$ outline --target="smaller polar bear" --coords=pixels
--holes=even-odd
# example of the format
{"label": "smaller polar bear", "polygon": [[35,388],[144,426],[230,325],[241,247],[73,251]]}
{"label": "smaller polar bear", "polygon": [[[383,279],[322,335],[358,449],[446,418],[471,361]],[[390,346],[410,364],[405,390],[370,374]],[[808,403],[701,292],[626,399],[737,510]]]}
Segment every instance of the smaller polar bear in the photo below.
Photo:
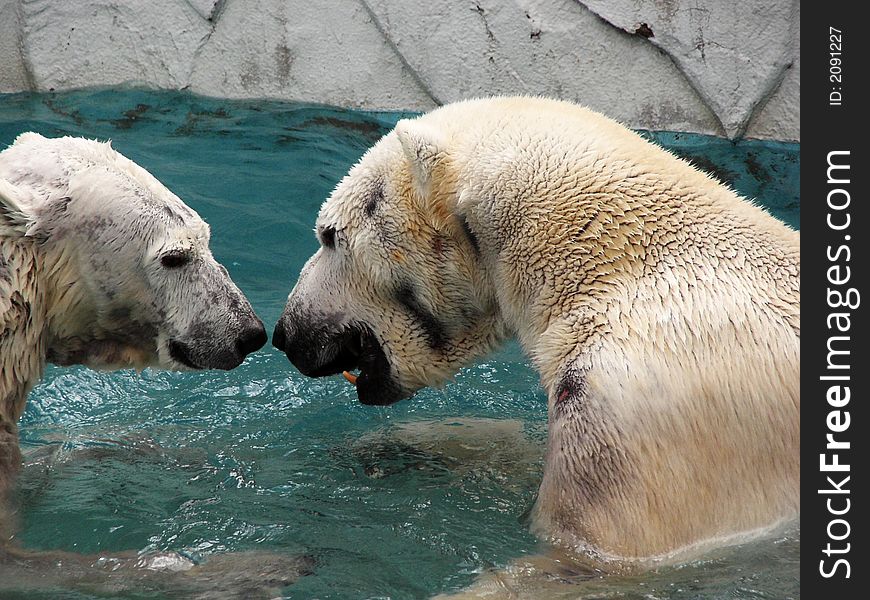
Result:
{"label": "smaller polar bear", "polygon": [[0,395],[0,535],[0,553],[10,530],[9,517],[3,510],[4,498],[21,463],[16,426],[28,393],[41,376],[46,361],[61,365],[80,364],[102,369],[158,367],[175,370],[204,369],[231,369],[266,342],[265,330],[247,300],[209,250],[209,227],[199,216],[144,169],[112,149],[111,144],[70,137],[51,139],[27,132],[0,154]]}
{"label": "smaller polar bear", "polygon": [[679,560],[706,548],[796,517],[799,512],[800,235],[699,170],[615,122],[572,103],[536,98],[496,98],[455,103],[413,120],[403,120],[363,156],[323,205],[315,228],[322,247],[306,264],[275,329],[273,341],[305,375],[322,376],[359,368],[355,390],[364,404],[389,404],[444,381],[464,365],[515,334],[540,373],[549,401],[548,439],[543,479],[532,515],[533,529],[547,539],[604,564],[647,565]]}

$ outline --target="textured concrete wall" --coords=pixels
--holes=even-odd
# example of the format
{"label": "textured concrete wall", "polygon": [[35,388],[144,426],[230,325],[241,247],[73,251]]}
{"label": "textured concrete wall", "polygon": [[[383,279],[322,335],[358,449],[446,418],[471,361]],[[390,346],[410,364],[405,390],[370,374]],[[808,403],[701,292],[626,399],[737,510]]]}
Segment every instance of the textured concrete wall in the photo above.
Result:
{"label": "textured concrete wall", "polygon": [[0,91],[49,90],[124,84],[195,91],[206,95],[239,98],[266,97],[372,109],[426,110],[452,100],[483,95],[517,93],[542,94],[576,100],[636,127],[799,141],[799,0],[517,0],[0,0]]}

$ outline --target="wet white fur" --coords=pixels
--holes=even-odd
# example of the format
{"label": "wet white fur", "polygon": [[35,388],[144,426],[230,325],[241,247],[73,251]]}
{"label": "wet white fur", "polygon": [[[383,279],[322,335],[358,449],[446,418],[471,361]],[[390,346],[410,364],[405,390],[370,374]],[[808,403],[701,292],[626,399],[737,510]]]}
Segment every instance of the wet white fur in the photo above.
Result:
{"label": "wet white fur", "polygon": [[[16,424],[23,410],[28,392],[40,378],[46,361],[111,369],[120,367],[186,369],[170,356],[167,345],[170,338],[196,344],[205,358],[224,346],[233,347],[239,328],[256,319],[247,301],[209,251],[209,229],[205,222],[148,172],[111,148],[111,144],[70,137],[48,139],[34,133],[25,133],[0,154],[0,388],[0,500],[20,462]],[[159,256],[171,250],[188,252],[192,259],[185,269],[168,270],[160,264]],[[0,506],[0,526],[5,521]]]}
{"label": "wet white fur", "polygon": [[[336,227],[337,249],[321,249],[306,266],[290,300],[368,323],[381,341],[397,379],[407,391],[441,383],[464,364],[514,333],[538,369],[551,406],[545,473],[533,518],[536,533],[565,547],[620,561],[677,560],[736,536],[794,518],[799,514],[799,404],[800,267],[799,234],[706,174],[609,119],[571,103],[524,97],[467,101],[449,105],[414,120],[402,121],[360,160],[323,206],[317,225]],[[451,341],[445,351],[429,349],[419,327],[389,295],[398,280],[412,280],[424,305],[441,319]],[[583,394],[558,407],[557,394],[566,375],[582,382]],[[481,247],[478,255],[459,225],[465,219]],[[372,217],[363,209],[378,190],[384,192]]]}

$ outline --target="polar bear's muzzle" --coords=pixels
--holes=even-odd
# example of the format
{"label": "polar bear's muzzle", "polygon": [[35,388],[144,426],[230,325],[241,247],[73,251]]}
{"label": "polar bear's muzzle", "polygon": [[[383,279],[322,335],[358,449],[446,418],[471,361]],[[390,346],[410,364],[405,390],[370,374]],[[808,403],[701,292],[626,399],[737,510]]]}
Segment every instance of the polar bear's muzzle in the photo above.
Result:
{"label": "polar bear's muzzle", "polygon": [[250,324],[242,328],[236,338],[228,343],[216,343],[212,338],[194,337],[188,341],[177,339],[170,339],[167,344],[167,349],[172,360],[189,369],[195,370],[212,369],[231,370],[240,365],[248,355],[265,345],[267,337],[264,327],[258,318],[254,317]]}
{"label": "polar bear's muzzle", "polygon": [[310,377],[322,377],[359,369],[355,384],[359,401],[366,405],[386,405],[394,403],[409,396],[393,378],[390,364],[383,347],[369,327],[363,324],[355,323],[340,325],[326,324],[320,327],[312,327],[298,319],[283,319],[276,325],[273,337],[273,345],[285,353],[292,364],[303,374]]}

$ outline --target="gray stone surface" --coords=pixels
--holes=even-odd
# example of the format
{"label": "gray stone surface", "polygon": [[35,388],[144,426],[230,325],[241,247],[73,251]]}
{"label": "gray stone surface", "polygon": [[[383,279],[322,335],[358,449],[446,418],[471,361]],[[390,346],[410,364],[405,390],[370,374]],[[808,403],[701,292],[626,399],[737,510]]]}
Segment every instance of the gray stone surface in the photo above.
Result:
{"label": "gray stone surface", "polygon": [[404,64],[387,38],[382,35],[363,4],[355,0],[227,0],[213,31],[194,59],[190,89],[207,95],[240,98],[264,96],[363,108],[424,110],[436,106]]}
{"label": "gray stone surface", "polygon": [[757,107],[750,121],[745,135],[752,138],[765,139],[779,139],[800,140],[800,17],[798,4],[796,13],[794,17],[792,38],[793,42],[792,54],[794,58],[792,65],[785,72],[782,82],[777,86],[771,86],[769,98],[765,98]]}
{"label": "gray stone surface", "polygon": [[576,100],[632,126],[722,133],[714,116],[667,56],[641,38],[627,34],[606,23],[574,0],[479,0],[461,3],[450,11],[438,3],[411,3],[401,0],[367,0],[383,30],[439,103],[488,94],[538,94]]}
{"label": "gray stone surface", "polygon": [[0,91],[45,90],[127,84],[190,90],[207,95],[238,98],[275,98],[371,109],[426,110],[451,100],[493,94],[542,94],[576,100],[636,127],[799,141],[799,0],[731,0],[449,0],[426,2],[389,0],[0,0]]}
{"label": "gray stone surface", "polygon": [[19,0],[21,4],[24,58],[30,66],[35,88],[40,91],[68,89],[93,85],[142,84],[158,88],[180,88],[188,85],[193,54],[211,31],[211,27],[188,2],[176,0],[92,0],[88,2],[45,0]]}
{"label": "gray stone surface", "polygon": [[688,0],[655,0],[647,2],[632,0],[581,0],[584,4],[608,22],[640,37],[665,51],[716,116],[729,137],[737,137],[743,134],[756,106],[768,97],[778,85],[793,60],[792,28],[798,5],[797,0],[782,2],[759,2],[755,0],[731,0],[727,2]]}
{"label": "gray stone surface", "polygon": [[208,20],[214,20],[218,15],[224,4],[224,0],[186,0],[202,18]]}
{"label": "gray stone surface", "polygon": [[29,89],[31,86],[21,53],[21,47],[20,30],[17,0],[0,0],[0,92],[11,92]]}

